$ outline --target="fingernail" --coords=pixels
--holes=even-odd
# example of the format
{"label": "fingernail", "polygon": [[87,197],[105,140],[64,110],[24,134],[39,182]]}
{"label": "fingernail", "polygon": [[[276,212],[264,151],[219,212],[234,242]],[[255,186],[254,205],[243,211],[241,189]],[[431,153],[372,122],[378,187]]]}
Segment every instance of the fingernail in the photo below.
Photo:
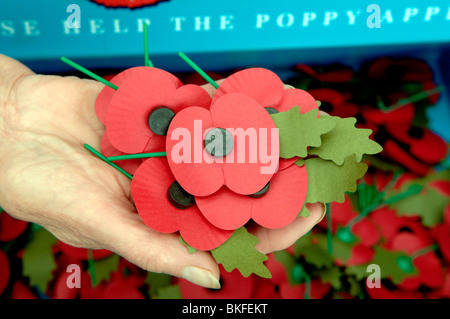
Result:
{"label": "fingernail", "polygon": [[214,289],[220,289],[221,286],[218,280],[214,277],[212,273],[208,270],[193,266],[189,266],[184,268],[182,272],[182,277],[187,280],[193,283],[203,287]]}
{"label": "fingernail", "polygon": [[327,209],[325,208],[327,208],[325,204],[323,203],[319,203],[321,204],[323,208],[323,212],[321,217],[318,221],[317,224],[321,222],[326,215]]}

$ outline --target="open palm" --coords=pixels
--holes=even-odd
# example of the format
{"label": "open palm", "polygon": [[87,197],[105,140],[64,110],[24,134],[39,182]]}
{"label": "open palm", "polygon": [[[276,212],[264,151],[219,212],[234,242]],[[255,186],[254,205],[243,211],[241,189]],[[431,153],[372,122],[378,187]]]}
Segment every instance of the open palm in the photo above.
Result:
{"label": "open palm", "polygon": [[[13,217],[42,225],[59,239],[72,246],[96,249],[104,248],[115,252],[144,269],[185,278],[199,285],[214,288],[219,288],[219,268],[210,253],[200,251],[190,255],[175,234],[161,234],[150,229],[142,222],[131,200],[130,180],[113,168],[86,151],[82,145],[86,143],[100,150],[100,141],[105,129],[95,114],[95,100],[104,85],[95,81],[70,77],[37,75],[18,62],[0,54],[0,204]],[[285,229],[271,230],[255,227],[251,230],[260,240],[257,248],[264,253],[286,248],[315,225],[323,214],[323,206],[318,204],[310,206],[311,215],[308,219],[300,217]],[[211,94],[213,87],[205,87]]]}

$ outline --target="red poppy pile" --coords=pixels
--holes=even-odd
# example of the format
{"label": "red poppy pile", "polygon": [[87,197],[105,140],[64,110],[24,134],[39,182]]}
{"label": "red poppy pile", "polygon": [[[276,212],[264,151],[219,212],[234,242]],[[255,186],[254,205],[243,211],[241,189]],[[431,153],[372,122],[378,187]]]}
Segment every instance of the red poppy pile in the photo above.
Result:
{"label": "red poppy pile", "polygon": [[404,168],[417,175],[424,176],[436,165],[445,160],[448,154],[448,146],[444,139],[428,127],[429,120],[426,111],[439,100],[442,89],[436,84],[433,73],[429,65],[424,61],[412,58],[395,58],[383,57],[368,62],[360,69],[356,71],[346,65],[333,65],[315,68],[301,64],[297,65],[295,69],[299,75],[290,80],[295,86],[306,90],[318,100],[322,102],[321,109],[332,115],[358,118],[358,127],[370,128],[373,132],[372,138],[383,146],[383,151],[379,154],[378,159],[391,165],[395,165],[399,168]]}
{"label": "red poppy pile", "polygon": [[[255,273],[261,276],[271,276],[262,262],[268,258],[255,250],[256,238],[246,231],[235,231],[246,226],[250,220],[267,229],[279,229],[287,226],[299,216],[309,217],[305,203],[340,201],[345,191],[356,191],[356,181],[363,176],[367,167],[360,162],[363,154],[375,154],[382,149],[369,138],[371,131],[356,129],[353,123],[340,124],[341,118],[318,114],[318,102],[306,91],[299,89],[287,89],[276,74],[266,69],[252,68],[236,72],[225,79],[212,96],[201,86],[190,84],[183,85],[177,77],[165,71],[151,67],[136,67],[124,71],[110,80],[118,87],[117,91],[106,86],[97,98],[96,109],[99,119],[106,125],[106,132],[102,140],[101,151],[105,156],[154,152],[166,152],[166,157],[126,160],[117,164],[132,174],[131,192],[137,211],[145,224],[154,230],[164,233],[180,232],[181,242],[194,249],[211,251],[216,260],[229,271],[237,268],[246,276]],[[358,133],[362,137],[337,152],[333,148],[344,143],[344,135]],[[331,172],[324,191],[318,181],[322,170]],[[237,242],[242,249],[237,249],[229,242]],[[331,156],[335,152],[344,157]],[[309,148],[316,153],[308,154]],[[321,145],[323,139],[327,144]]]}
{"label": "red poppy pile", "polygon": [[[166,151],[167,157],[122,160],[114,162],[133,175],[132,193],[139,215],[150,228],[166,233],[179,232],[181,242],[192,254],[197,250],[209,250],[220,265],[222,289],[210,290],[167,275],[146,272],[107,250],[91,251],[69,246],[59,241],[44,229],[12,218],[5,212],[0,212],[0,297],[15,298],[166,298],[286,299],[353,298],[391,299],[408,298],[450,298],[450,171],[436,166],[445,156],[441,139],[428,128],[425,110],[435,104],[439,94],[429,95],[436,85],[429,67],[420,60],[383,58],[368,63],[358,71],[339,65],[316,67],[297,65],[299,76],[289,82],[300,89],[285,89],[280,79],[270,71],[257,68],[230,73],[213,96],[206,93],[196,75],[184,77],[185,86],[172,74],[155,68],[141,67],[126,70],[110,79],[119,89],[105,88],[99,95],[95,106],[99,119],[107,126],[100,150],[106,156]],[[270,166],[268,160],[249,163],[208,162],[212,155],[206,151],[197,163],[194,150],[189,156],[193,160],[177,162],[172,153],[189,158],[176,147],[205,145],[198,138],[209,133],[208,125],[203,125],[197,133],[194,120],[217,127],[267,128],[269,133],[266,137],[257,130],[256,139],[263,139],[268,156],[273,146],[269,128],[278,128],[277,169],[266,176],[256,174],[258,168]],[[282,228],[296,218],[309,218],[304,204],[317,201],[328,203],[327,216],[309,233],[285,250],[263,255],[254,249],[258,239],[245,230],[249,222],[268,228]],[[149,128],[149,113],[169,107],[174,115],[165,135],[157,135]],[[168,141],[168,133],[177,132],[176,128],[184,128],[193,139]],[[363,155],[377,153],[369,135],[385,147],[381,154],[363,158],[369,167],[360,162]],[[424,91],[428,92],[419,99],[399,107],[389,108],[405,97],[414,97]],[[348,136],[364,142],[355,145],[340,145],[339,140],[349,141]],[[183,197],[177,201],[169,194],[172,186]],[[250,257],[249,267],[244,267],[235,260]],[[393,152],[388,140],[397,145],[401,151]],[[333,116],[317,115],[318,107]],[[416,127],[422,130],[422,138],[417,138]],[[302,138],[289,135],[293,132],[302,133]],[[358,118],[357,130],[351,117]],[[68,265],[79,265],[79,269],[69,269]],[[77,273],[80,287],[74,287]],[[234,147],[240,143],[234,138]]]}

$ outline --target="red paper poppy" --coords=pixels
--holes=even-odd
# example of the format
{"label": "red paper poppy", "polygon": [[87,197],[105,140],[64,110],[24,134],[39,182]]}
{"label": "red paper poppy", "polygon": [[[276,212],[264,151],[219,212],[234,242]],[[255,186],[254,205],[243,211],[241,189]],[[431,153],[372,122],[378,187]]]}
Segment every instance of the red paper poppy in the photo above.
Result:
{"label": "red paper poppy", "polygon": [[[106,133],[102,136],[101,145],[101,152],[105,157],[116,156],[126,155],[127,153],[122,152],[116,149],[111,143],[108,138]],[[126,160],[114,161],[115,165],[116,164],[130,174],[133,175],[138,168],[142,163],[143,159],[136,158],[138,159],[128,159]],[[161,145],[158,149],[164,149],[165,146]]]}
{"label": "red paper poppy", "polygon": [[395,289],[391,290],[386,287],[385,285],[381,284],[380,287],[368,289],[367,290],[368,295],[373,299],[423,299],[424,295],[421,293],[417,291],[404,291],[400,289]]}
{"label": "red paper poppy", "polygon": [[143,163],[136,172],[131,183],[131,190],[134,201],[139,214],[146,225],[157,231],[165,233],[171,233],[179,231],[183,239],[191,246],[200,250],[210,250],[216,248],[227,240],[233,232],[219,229],[214,226],[203,216],[195,205],[185,209],[179,209],[173,206],[168,199],[167,194],[169,187],[175,180],[170,170],[166,159],[160,158],[150,158]]}
{"label": "red paper poppy", "polygon": [[297,64],[296,69],[303,72],[307,74],[313,78],[321,82],[338,83],[348,82],[352,79],[354,74],[352,68],[342,65],[331,65],[324,68],[319,72],[313,68],[305,64]]}
{"label": "red paper poppy", "polygon": [[149,5],[153,5],[159,3],[157,2],[165,1],[169,1],[167,0],[90,0],[92,1],[105,6],[108,7],[114,7],[112,8],[120,7],[137,8]]}
{"label": "red paper poppy", "polygon": [[175,113],[188,106],[195,106],[209,108],[211,99],[208,93],[201,87],[194,85],[184,85],[173,75],[160,69],[147,67],[140,67],[124,78],[119,87],[112,97],[107,111],[106,122],[106,132],[111,143],[117,150],[126,153],[134,153],[160,151],[164,150],[165,136],[153,133],[149,126],[148,119],[151,112],[155,109],[162,106],[170,108]]}
{"label": "red paper poppy", "polygon": [[272,253],[267,255],[268,259],[264,264],[269,270],[272,276],[271,280],[259,277],[255,277],[255,287],[253,291],[252,299],[281,299],[280,290],[282,286],[289,285],[288,280],[286,269],[283,264],[276,259],[274,254]]}
{"label": "red paper poppy", "polygon": [[432,71],[426,62],[412,58],[405,58],[397,59],[385,57],[376,60],[371,64],[368,73],[369,78],[378,79],[385,79],[393,81],[404,81],[419,82],[433,78],[433,73]]}
{"label": "red paper poppy", "polygon": [[254,276],[243,277],[237,269],[230,272],[225,271],[223,267],[219,265],[220,269],[221,287],[220,289],[210,289],[199,286],[183,279],[179,279],[179,284],[181,295],[183,299],[250,299],[254,290],[255,279]]}
{"label": "red paper poppy", "polygon": [[357,115],[359,111],[358,106],[348,101],[345,94],[332,89],[326,88],[318,88],[316,89],[312,89],[308,91],[315,99],[321,102],[320,110],[321,110],[333,116],[346,117],[353,117]]}
{"label": "red paper poppy", "polygon": [[[304,299],[306,287],[305,283],[298,284],[293,286],[288,283],[284,283],[280,288],[280,295],[282,299]],[[322,283],[320,279],[313,279],[310,283],[310,299],[322,299],[331,289],[331,285],[328,283]]]}
{"label": "red paper poppy", "polygon": [[15,239],[25,231],[28,225],[28,222],[16,219],[12,217],[5,211],[0,211],[0,242],[11,241]]}
{"label": "red paper poppy", "polygon": [[18,280],[14,283],[12,290],[11,297],[11,299],[38,299],[30,290],[25,284]]}
{"label": "red paper poppy", "polygon": [[261,68],[252,68],[237,72],[231,75],[222,82],[214,95],[212,103],[213,104],[224,95],[232,93],[242,93],[255,100],[264,107],[270,107],[275,109],[280,112],[287,111],[295,106],[299,106],[302,114],[306,113],[314,109],[318,109],[317,101],[306,91],[299,89],[284,89],[284,85],[280,78],[274,73],[269,70]]}
{"label": "red paper poppy", "polygon": [[[62,253],[79,260],[88,260],[89,258],[88,253],[88,249],[76,247],[67,244],[59,240],[58,244],[58,248],[61,249]],[[104,249],[94,249],[96,250],[92,250],[92,255],[94,260],[96,260],[104,258],[109,256],[113,254],[111,251]]]}
{"label": "red paper poppy", "polygon": [[1,295],[8,284],[10,275],[10,270],[9,261],[7,256],[1,249],[0,251],[0,270],[1,268],[0,275],[0,295]]}
{"label": "red paper poppy", "polygon": [[[175,115],[169,127],[166,143],[167,157],[171,169],[176,179],[187,192],[196,196],[205,196],[210,195],[217,191],[224,185],[236,193],[248,195],[258,192],[268,183],[278,165],[279,153],[279,141],[277,128],[269,114],[256,100],[249,96],[241,93],[234,93],[222,94],[222,98],[216,98],[217,92],[213,99],[210,111],[199,107],[192,107],[184,109]],[[215,128],[225,129],[232,136],[234,143],[233,147],[225,157],[215,158],[204,150],[203,142],[205,134]],[[265,147],[265,153],[270,152],[270,159],[277,162],[267,164],[261,154]],[[253,137],[248,138],[243,135],[250,132]],[[181,135],[183,141],[179,141]],[[243,140],[239,135],[244,136]]]}
{"label": "red paper poppy", "polygon": [[[444,277],[441,264],[439,259],[433,251],[430,251],[413,259],[413,263],[419,273],[418,275],[409,277],[397,285],[400,289],[413,291],[418,289],[421,284],[422,284],[430,288],[439,288],[443,283]],[[402,251],[408,254],[411,254],[432,244],[432,242],[429,237],[427,231],[417,222],[416,228],[420,229],[421,233],[415,232],[410,227],[409,229],[414,232],[405,231],[401,231],[388,242],[386,244],[386,248],[397,251]],[[413,223],[409,224],[412,226]]]}
{"label": "red paper poppy", "polygon": [[[106,125],[106,118],[108,109],[112,98],[117,91],[106,85],[99,94],[96,99],[95,108],[97,116],[102,123]],[[111,75],[103,77],[116,86],[120,86],[127,78],[132,77],[141,73],[145,73],[148,68],[146,67],[133,67],[125,70],[116,75]],[[180,86],[179,80],[173,75],[171,73],[165,72],[164,74],[171,78],[173,82],[177,87]]]}
{"label": "red paper poppy", "polygon": [[[212,195],[203,197],[195,197],[198,207],[209,222],[222,229],[236,229],[246,224],[250,218],[263,227],[272,229],[285,227],[291,223],[297,216],[303,206],[306,197],[308,181],[306,169],[304,166],[300,167],[293,165],[284,170],[277,172],[270,181],[269,189],[265,195],[259,198],[253,198],[245,195],[241,195],[231,191],[227,187],[223,187],[218,191]],[[231,204],[234,209],[229,209]]]}
{"label": "red paper poppy", "polygon": [[447,205],[444,214],[444,223],[442,223],[438,225],[433,229],[433,233],[439,246],[439,248],[443,255],[446,260],[450,262],[450,205]]}

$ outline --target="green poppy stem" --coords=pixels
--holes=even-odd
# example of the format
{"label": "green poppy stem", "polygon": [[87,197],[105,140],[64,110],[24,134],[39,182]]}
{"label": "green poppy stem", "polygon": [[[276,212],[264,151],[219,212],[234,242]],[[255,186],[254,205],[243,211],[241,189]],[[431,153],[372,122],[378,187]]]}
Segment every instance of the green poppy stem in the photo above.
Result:
{"label": "green poppy stem", "polygon": [[143,31],[144,37],[144,47],[145,63],[144,65],[149,67],[153,67],[154,66],[152,62],[149,58],[148,38],[148,24],[146,23],[144,23],[144,33]]}
{"label": "green poppy stem", "polygon": [[131,180],[132,180],[133,176],[114,163],[113,163],[107,158],[99,152],[93,148],[89,145],[88,144],[84,144],[84,147],[99,158],[105,162],[119,171]]}
{"label": "green poppy stem", "polygon": [[199,67],[189,58],[182,52],[179,52],[178,55],[190,66],[198,73],[209,83],[215,88],[217,89],[220,86],[210,77]]}
{"label": "green poppy stem", "polygon": [[94,73],[74,62],[65,57],[61,57],[61,61],[69,65],[83,73],[100,82],[110,87],[115,90],[119,89],[118,88],[117,86]]}
{"label": "green poppy stem", "polygon": [[131,154],[115,156],[108,157],[106,158],[110,161],[115,161],[131,159],[146,158],[158,157],[162,157],[167,156],[167,153],[165,152],[155,152],[153,153],[145,153]]}

